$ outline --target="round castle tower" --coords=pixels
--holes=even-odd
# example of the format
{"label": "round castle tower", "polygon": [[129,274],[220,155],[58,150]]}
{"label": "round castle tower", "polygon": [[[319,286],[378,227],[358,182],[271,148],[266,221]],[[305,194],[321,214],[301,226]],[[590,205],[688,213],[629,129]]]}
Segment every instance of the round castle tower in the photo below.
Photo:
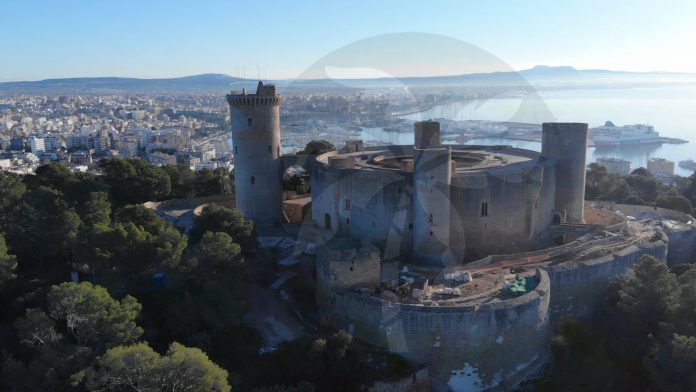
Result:
{"label": "round castle tower", "polygon": [[588,132],[588,123],[543,123],[541,157],[552,158],[556,163],[555,211],[563,216],[560,223],[563,221],[571,223],[583,223],[586,168],[586,151]]}
{"label": "round castle tower", "polygon": [[282,208],[281,167],[279,158],[281,154],[279,106],[281,102],[281,96],[276,94],[275,86],[259,82],[256,93],[248,94],[245,89],[241,94],[230,94],[226,96],[230,107],[232,136],[234,148],[235,166],[234,170],[235,178],[236,206],[246,217],[261,225],[281,224]]}

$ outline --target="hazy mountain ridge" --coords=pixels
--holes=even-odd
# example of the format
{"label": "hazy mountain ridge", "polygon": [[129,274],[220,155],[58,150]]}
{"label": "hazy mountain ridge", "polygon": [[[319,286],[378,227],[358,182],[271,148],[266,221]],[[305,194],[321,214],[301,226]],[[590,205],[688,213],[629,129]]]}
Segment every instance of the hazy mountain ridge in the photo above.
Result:
{"label": "hazy mountain ridge", "polygon": [[[242,85],[253,86],[257,80],[233,77],[225,74],[203,74],[182,77],[149,79],[118,77],[94,77],[49,79],[37,81],[0,82],[0,95],[31,94],[29,95],[87,94],[212,94],[225,92],[231,90],[240,90]],[[273,81],[280,86],[294,86],[308,88],[335,88],[338,84],[347,87],[386,87],[397,83],[417,86],[466,85],[475,85],[479,83],[510,83],[514,84],[531,82],[578,81],[602,78],[622,78],[626,80],[654,77],[691,77],[696,78],[696,74],[665,72],[634,72],[593,69],[587,70],[578,70],[570,66],[546,66],[540,65],[529,69],[518,71],[508,71],[441,76],[381,78],[346,79],[334,80],[328,79],[294,80],[289,79]]]}
{"label": "hazy mountain ridge", "polygon": [[143,93],[213,93],[227,90],[237,83],[244,80],[223,74],[202,74],[175,78],[164,78],[150,79],[115,77],[94,77],[49,79],[38,81],[4,82],[0,84],[0,94],[4,95],[21,94],[95,94],[128,93],[134,94]]}

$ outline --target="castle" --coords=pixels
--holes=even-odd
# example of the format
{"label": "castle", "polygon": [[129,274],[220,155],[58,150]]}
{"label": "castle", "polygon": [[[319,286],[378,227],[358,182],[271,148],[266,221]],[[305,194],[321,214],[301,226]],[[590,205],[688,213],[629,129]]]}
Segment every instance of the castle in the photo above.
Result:
{"label": "castle", "polygon": [[677,262],[694,254],[696,225],[688,215],[645,207],[588,203],[584,202],[587,123],[544,123],[541,153],[504,146],[442,145],[439,122],[427,121],[414,123],[414,145],[365,147],[361,140],[348,140],[344,148],[311,158],[280,154],[279,97],[273,87],[259,84],[256,92],[227,95],[231,111],[237,205],[245,216],[260,225],[282,224],[281,178],[285,168],[299,163],[311,170],[313,228],[317,229],[316,282],[317,303],[333,326],[345,329],[359,339],[428,365],[434,390],[478,391],[510,389],[539,369],[549,359],[552,328],[566,318],[588,315],[609,281],[626,273],[643,254]]}

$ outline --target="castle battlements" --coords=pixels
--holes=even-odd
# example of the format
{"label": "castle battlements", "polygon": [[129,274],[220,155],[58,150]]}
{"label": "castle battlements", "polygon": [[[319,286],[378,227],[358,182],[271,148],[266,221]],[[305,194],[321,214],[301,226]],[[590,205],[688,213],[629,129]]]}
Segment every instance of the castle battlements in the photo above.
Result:
{"label": "castle battlements", "polygon": [[241,107],[274,106],[278,106],[281,105],[282,97],[276,93],[276,87],[273,85],[264,85],[260,80],[255,94],[248,94],[245,89],[240,93],[231,93],[226,96],[228,102],[230,106]]}

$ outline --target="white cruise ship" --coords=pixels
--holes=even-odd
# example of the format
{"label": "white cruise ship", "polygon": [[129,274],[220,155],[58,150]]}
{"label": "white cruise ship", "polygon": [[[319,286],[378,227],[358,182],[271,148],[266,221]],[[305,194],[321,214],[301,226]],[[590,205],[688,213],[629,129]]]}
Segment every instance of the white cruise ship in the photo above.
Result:
{"label": "white cruise ship", "polygon": [[607,121],[604,126],[592,128],[590,134],[595,146],[599,147],[606,146],[616,146],[634,144],[654,144],[667,142],[666,138],[662,137],[655,130],[653,126],[645,124],[640,124],[619,126],[615,126],[611,121]]}

